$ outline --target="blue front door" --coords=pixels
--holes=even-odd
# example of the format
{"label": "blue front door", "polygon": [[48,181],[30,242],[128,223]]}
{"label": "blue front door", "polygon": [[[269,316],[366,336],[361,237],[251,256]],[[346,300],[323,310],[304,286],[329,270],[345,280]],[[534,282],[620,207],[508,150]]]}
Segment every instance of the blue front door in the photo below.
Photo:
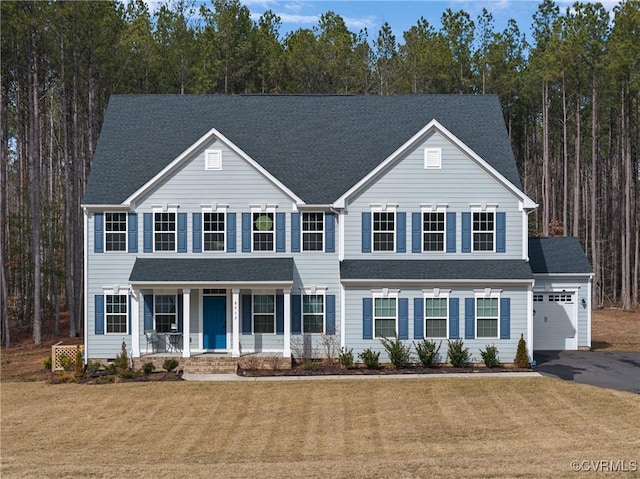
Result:
{"label": "blue front door", "polygon": [[206,349],[226,349],[226,297],[222,296],[204,296],[203,301],[203,347]]}

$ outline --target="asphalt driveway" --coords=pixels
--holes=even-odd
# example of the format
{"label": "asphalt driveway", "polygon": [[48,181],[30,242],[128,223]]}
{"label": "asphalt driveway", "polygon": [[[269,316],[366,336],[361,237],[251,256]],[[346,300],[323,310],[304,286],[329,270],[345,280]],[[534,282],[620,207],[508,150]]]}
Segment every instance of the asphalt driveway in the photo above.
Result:
{"label": "asphalt driveway", "polygon": [[534,358],[537,362],[536,370],[544,375],[585,384],[631,392],[640,394],[640,352],[613,352],[591,351],[535,351]]}

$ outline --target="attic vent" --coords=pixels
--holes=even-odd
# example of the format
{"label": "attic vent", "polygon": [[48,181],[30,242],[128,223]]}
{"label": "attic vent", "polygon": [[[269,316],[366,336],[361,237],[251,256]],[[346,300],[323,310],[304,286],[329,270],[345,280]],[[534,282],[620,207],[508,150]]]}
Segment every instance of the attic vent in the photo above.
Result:
{"label": "attic vent", "polygon": [[205,170],[222,170],[222,154],[221,150],[206,150],[205,155]]}
{"label": "attic vent", "polygon": [[424,169],[441,169],[441,148],[425,148],[424,153]]}

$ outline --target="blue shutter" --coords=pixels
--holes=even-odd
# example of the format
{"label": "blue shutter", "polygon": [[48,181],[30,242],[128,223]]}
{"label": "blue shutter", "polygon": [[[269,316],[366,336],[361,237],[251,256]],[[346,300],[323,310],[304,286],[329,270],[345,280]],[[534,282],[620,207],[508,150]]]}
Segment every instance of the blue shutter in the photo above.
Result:
{"label": "blue shutter", "polygon": [[398,298],[398,339],[403,340],[408,340],[408,298]]}
{"label": "blue shutter", "polygon": [[138,230],[137,213],[131,212],[128,215],[128,253],[138,253]]}
{"label": "blue shutter", "polygon": [[251,213],[242,213],[242,252],[251,252]]}
{"label": "blue shutter", "polygon": [[153,218],[152,213],[143,213],[143,240],[144,244],[143,247],[143,252],[148,253],[153,252]]}
{"label": "blue shutter", "polygon": [[187,213],[177,213],[177,241],[178,245],[177,248],[177,252],[182,253],[187,253]]}
{"label": "blue shutter", "polygon": [[449,339],[457,339],[460,337],[459,330],[459,298],[449,298]]}
{"label": "blue shutter", "polygon": [[104,335],[104,320],[105,316],[104,305],[104,297],[101,293],[100,295],[95,295],[95,324],[94,333],[97,335]]}
{"label": "blue shutter", "polygon": [[505,212],[497,212],[496,215],[496,253],[506,253],[506,216]]}
{"label": "blue shutter", "polygon": [[132,335],[132,313],[131,308],[132,304],[131,297],[132,296],[128,295],[128,303],[127,307],[128,317],[128,335]]}
{"label": "blue shutter", "polygon": [[500,298],[500,339],[510,339],[510,298]]}
{"label": "blue shutter", "polygon": [[94,253],[104,253],[104,213],[94,213]]}
{"label": "blue shutter", "polygon": [[284,295],[280,294],[276,296],[275,308],[276,318],[276,334],[280,335],[284,334]]}
{"label": "blue shutter", "polygon": [[471,212],[462,212],[462,253],[471,253]]}
{"label": "blue shutter", "polygon": [[202,244],[202,227],[203,217],[202,213],[193,213],[192,218],[193,225],[192,228],[192,248],[194,253],[199,253],[203,251]]}
{"label": "blue shutter", "polygon": [[291,212],[291,252],[300,252],[301,226],[300,212]]}
{"label": "blue shutter", "polygon": [[146,295],[145,293],[144,298],[144,329],[147,330],[154,329],[153,303],[154,299],[152,294]]}
{"label": "blue shutter", "polygon": [[236,252],[236,212],[231,212],[226,214],[226,220],[227,222],[226,227],[227,252]]}
{"label": "blue shutter", "polygon": [[177,311],[177,328],[178,332],[182,332],[183,331],[184,309],[184,299],[182,294],[178,294],[177,297],[177,307],[176,305]]}
{"label": "blue shutter", "polygon": [[325,299],[326,301],[326,334],[330,335],[334,335],[336,331],[336,326],[335,303],[335,295],[326,295]]}
{"label": "blue shutter", "polygon": [[413,212],[412,215],[412,253],[422,253],[422,213]]}
{"label": "blue shutter", "polygon": [[325,252],[330,253],[335,253],[335,217],[334,213],[328,212],[325,215]]}
{"label": "blue shutter", "polygon": [[286,214],[282,212],[278,212],[275,216],[276,216],[276,252],[285,252],[286,248]]}
{"label": "blue shutter", "polygon": [[465,339],[475,339],[475,298],[465,298]]}
{"label": "blue shutter", "polygon": [[363,339],[373,339],[373,329],[372,325],[373,317],[373,303],[372,298],[363,298]]}
{"label": "blue shutter", "polygon": [[414,298],[414,339],[424,339],[424,298]]}
{"label": "blue shutter", "polygon": [[371,253],[371,212],[362,212],[362,223],[361,227],[362,243],[361,248],[363,253]]}
{"label": "blue shutter", "polygon": [[302,321],[301,306],[302,299],[301,295],[291,295],[291,310],[292,314],[291,323],[291,330],[292,334],[301,334],[301,319]]}
{"label": "blue shutter", "polygon": [[456,253],[456,212],[447,212],[446,215],[446,233],[447,237],[446,252],[449,253]]}
{"label": "blue shutter", "polygon": [[396,216],[397,216],[397,236],[396,253],[406,253],[406,212],[398,212]]}
{"label": "blue shutter", "polygon": [[242,334],[251,334],[252,330],[252,304],[251,295],[242,295],[241,301],[242,305]]}

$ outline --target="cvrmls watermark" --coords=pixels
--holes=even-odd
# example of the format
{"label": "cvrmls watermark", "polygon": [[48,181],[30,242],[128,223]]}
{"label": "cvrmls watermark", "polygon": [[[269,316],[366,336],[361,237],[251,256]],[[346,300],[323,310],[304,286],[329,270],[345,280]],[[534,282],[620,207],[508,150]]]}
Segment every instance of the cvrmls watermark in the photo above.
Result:
{"label": "cvrmls watermark", "polygon": [[622,460],[601,459],[597,460],[575,460],[571,462],[571,470],[575,472],[600,472],[604,473],[611,472],[637,472],[639,469],[637,460]]}

